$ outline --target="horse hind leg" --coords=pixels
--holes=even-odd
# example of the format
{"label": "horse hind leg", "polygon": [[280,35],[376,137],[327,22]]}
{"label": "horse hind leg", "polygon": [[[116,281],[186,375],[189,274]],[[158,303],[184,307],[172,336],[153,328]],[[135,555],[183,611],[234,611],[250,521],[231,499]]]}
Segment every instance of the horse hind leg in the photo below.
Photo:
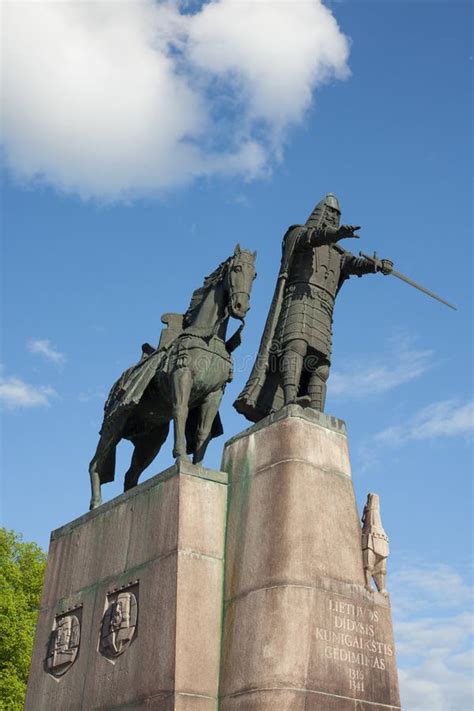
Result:
{"label": "horse hind leg", "polygon": [[90,501],[89,510],[92,510],[96,508],[101,505],[102,501],[101,492],[101,484],[99,474],[97,468],[97,461],[95,457],[94,457],[89,466],[89,472],[91,484],[91,497]]}
{"label": "horse hind leg", "polygon": [[94,456],[89,465],[89,472],[91,484],[91,490],[90,511],[101,505],[102,501],[101,494],[101,472],[112,472],[112,480],[115,467],[115,460],[116,446],[120,440],[120,436],[110,432],[105,424],[96,449]]}
{"label": "horse hind leg", "polygon": [[115,465],[116,444],[113,444],[106,453],[99,453],[99,446],[89,466],[89,472],[91,483],[91,491],[90,510],[93,510],[102,504],[101,489],[101,483],[100,470],[102,469],[114,471]]}
{"label": "horse hind leg", "polygon": [[127,491],[137,485],[139,478],[142,473],[151,463],[157,455],[166,439],[169,431],[169,423],[166,423],[147,434],[134,437],[132,441],[134,448],[130,467],[126,473],[124,483],[124,491]]}

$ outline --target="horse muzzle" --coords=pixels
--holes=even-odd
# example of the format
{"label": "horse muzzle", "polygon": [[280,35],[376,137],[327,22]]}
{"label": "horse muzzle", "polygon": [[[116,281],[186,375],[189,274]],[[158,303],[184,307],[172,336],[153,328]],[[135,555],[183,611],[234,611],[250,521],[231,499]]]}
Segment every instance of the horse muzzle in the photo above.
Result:
{"label": "horse muzzle", "polygon": [[238,319],[243,320],[249,310],[249,298],[247,294],[241,293],[236,293],[233,298],[230,305],[229,312],[232,317]]}

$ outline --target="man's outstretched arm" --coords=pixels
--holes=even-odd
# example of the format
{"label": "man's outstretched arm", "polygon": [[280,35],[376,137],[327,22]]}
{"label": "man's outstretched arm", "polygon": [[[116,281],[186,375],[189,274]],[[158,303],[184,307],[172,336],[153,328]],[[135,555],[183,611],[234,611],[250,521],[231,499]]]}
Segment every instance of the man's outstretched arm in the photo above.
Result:
{"label": "man's outstretched arm", "polygon": [[360,229],[360,226],[347,225],[343,225],[338,228],[331,227],[317,228],[311,227],[306,229],[305,233],[300,237],[299,242],[300,246],[304,246],[306,245],[316,247],[324,245],[336,244],[339,240],[349,238],[359,238],[359,235],[355,234],[356,230]]}
{"label": "man's outstretched arm", "polygon": [[342,272],[346,276],[354,275],[360,277],[366,274],[371,274],[380,272],[385,275],[387,275],[391,273],[393,269],[393,262],[383,258],[378,264],[374,264],[374,262],[363,257],[357,257],[349,252],[344,252]]}

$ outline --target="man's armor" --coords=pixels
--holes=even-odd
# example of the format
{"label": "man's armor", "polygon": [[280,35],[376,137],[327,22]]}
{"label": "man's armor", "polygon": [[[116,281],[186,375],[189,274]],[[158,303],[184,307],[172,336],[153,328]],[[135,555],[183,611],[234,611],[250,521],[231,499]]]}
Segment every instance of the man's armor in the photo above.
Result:
{"label": "man's armor", "polygon": [[296,246],[289,272],[280,315],[275,335],[276,341],[284,348],[288,342],[294,339],[304,339],[308,345],[323,354],[329,356],[331,352],[332,320],[335,296],[337,291],[340,274],[341,254],[327,244],[317,249],[307,241],[307,235],[303,235]]}
{"label": "man's armor", "polygon": [[295,246],[289,271],[280,314],[275,333],[275,339],[282,349],[293,339],[302,339],[311,348],[330,359],[332,343],[332,326],[335,298],[343,282],[351,275],[360,275],[374,271],[373,266],[362,259],[356,257],[334,244],[313,245],[319,233],[308,231],[299,237]]}

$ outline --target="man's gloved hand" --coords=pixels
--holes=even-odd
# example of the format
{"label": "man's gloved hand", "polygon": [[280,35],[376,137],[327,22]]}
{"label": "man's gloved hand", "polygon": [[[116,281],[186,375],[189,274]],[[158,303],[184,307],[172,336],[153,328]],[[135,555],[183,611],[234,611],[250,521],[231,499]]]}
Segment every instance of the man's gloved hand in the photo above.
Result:
{"label": "man's gloved hand", "polygon": [[382,274],[386,275],[390,274],[393,270],[394,264],[391,260],[386,259],[382,259],[381,261],[381,265],[379,269],[382,273]]}
{"label": "man's gloved hand", "polygon": [[339,229],[337,235],[338,239],[353,238],[359,238],[359,235],[355,234],[356,230],[360,230],[360,226],[346,225],[342,225]]}

